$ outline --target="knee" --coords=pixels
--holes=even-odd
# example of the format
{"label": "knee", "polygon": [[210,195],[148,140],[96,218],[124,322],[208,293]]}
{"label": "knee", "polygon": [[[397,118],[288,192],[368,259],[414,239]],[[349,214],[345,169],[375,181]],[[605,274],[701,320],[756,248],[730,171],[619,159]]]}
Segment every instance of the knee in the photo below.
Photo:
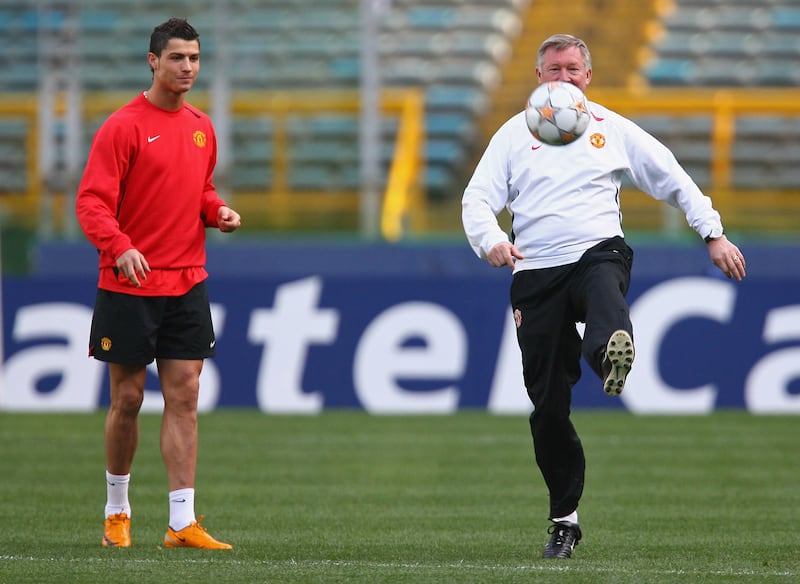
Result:
{"label": "knee", "polygon": [[563,407],[563,404],[556,403],[552,400],[545,400],[530,414],[529,421],[532,432],[536,433],[541,432],[547,433],[569,422],[570,410],[568,406]]}
{"label": "knee", "polygon": [[171,390],[164,392],[165,407],[175,410],[190,412],[196,410],[199,396],[199,387],[195,384],[194,386],[190,385],[185,385],[178,388],[171,388]]}
{"label": "knee", "polygon": [[165,406],[174,409],[185,410],[190,411],[196,409],[199,393],[199,374],[196,369],[189,367],[173,370],[170,375],[162,379],[162,390],[165,402]]}
{"label": "knee", "polygon": [[112,394],[112,401],[111,406],[119,412],[125,415],[134,416],[138,413],[142,405],[144,395],[142,389],[133,384],[120,384]]}

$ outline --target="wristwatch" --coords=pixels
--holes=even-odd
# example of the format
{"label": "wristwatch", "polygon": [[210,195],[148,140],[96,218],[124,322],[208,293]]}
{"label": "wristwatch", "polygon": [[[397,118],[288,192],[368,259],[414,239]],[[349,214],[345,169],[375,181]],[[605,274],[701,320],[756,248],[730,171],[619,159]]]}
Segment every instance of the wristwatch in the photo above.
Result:
{"label": "wristwatch", "polygon": [[724,233],[723,229],[714,228],[703,240],[707,243],[720,238]]}

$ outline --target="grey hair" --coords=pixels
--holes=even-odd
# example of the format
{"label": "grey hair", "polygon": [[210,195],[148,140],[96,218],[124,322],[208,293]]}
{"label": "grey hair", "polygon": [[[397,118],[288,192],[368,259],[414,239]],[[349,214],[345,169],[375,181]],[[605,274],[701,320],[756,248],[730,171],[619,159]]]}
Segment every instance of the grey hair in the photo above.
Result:
{"label": "grey hair", "polygon": [[555,34],[546,39],[539,47],[537,55],[537,67],[541,69],[545,52],[552,48],[558,51],[562,51],[571,47],[576,47],[580,50],[587,70],[592,69],[591,55],[587,45],[583,40],[572,35],[566,34]]}

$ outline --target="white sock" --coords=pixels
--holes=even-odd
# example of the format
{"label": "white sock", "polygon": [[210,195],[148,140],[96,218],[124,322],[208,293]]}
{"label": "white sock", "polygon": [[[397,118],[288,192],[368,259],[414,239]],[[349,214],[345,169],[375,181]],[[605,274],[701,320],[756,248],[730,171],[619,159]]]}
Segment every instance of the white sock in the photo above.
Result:
{"label": "white sock", "polygon": [[120,475],[114,475],[106,470],[107,494],[107,500],[105,508],[105,517],[121,513],[126,513],[130,518],[131,510],[128,495],[128,490],[130,479],[130,474]]}
{"label": "white sock", "polygon": [[567,522],[573,524],[578,524],[578,516],[577,511],[573,511],[572,513],[566,516],[557,518],[553,518],[552,521],[557,523],[560,522]]}
{"label": "white sock", "polygon": [[195,521],[194,500],[195,488],[185,488],[169,492],[169,526],[176,531],[180,531]]}

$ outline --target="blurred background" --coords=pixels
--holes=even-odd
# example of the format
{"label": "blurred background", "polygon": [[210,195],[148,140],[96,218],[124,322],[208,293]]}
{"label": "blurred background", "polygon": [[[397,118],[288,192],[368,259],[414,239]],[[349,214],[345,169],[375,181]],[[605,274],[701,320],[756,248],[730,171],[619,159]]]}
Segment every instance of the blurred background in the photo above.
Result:
{"label": "blurred background", "polygon": [[[213,115],[220,145],[216,182],[221,193],[244,217],[243,229],[227,241],[281,237],[338,238],[388,242],[452,241],[465,245],[460,223],[460,197],[478,158],[495,128],[521,108],[535,84],[535,52],[542,40],[555,32],[569,32],[586,40],[593,54],[594,74],[588,97],[634,119],[668,145],[721,211],[727,229],[742,238],[794,240],[800,231],[800,0],[589,0],[567,3],[551,0],[199,0],[188,2],[136,0],[1,0],[0,11],[0,219],[4,273],[27,273],[36,269],[37,245],[83,241],[73,214],[74,194],[94,131],[109,113],[150,85],[146,56],[152,27],[172,16],[186,16],[201,34],[202,72],[188,100]],[[694,237],[679,214],[628,188],[622,197],[627,236],[677,242]]]}
{"label": "blurred background", "polygon": [[[726,229],[748,259],[748,279],[730,283],[711,265],[704,245],[679,213],[626,185],[621,198],[626,235],[637,251],[628,298],[637,335],[637,362],[622,400],[610,404],[587,374],[576,387],[574,407],[626,407],[636,412],[707,412],[718,406],[800,414],[800,131],[800,0],[481,0],[38,0],[0,0],[0,229],[2,249],[3,367],[0,408],[12,410],[93,410],[108,400],[101,364],[86,358],[86,341],[97,277],[97,253],[82,236],[74,217],[74,197],[94,132],[109,114],[151,84],[146,57],[153,27],[173,16],[186,16],[201,34],[202,68],[188,101],[211,114],[218,134],[217,189],[243,215],[243,228],[226,236],[209,229],[208,262],[218,354],[204,369],[202,409],[253,405],[270,412],[314,413],[329,407],[357,407],[372,412],[449,412],[468,406],[497,412],[529,412],[508,300],[509,270],[492,270],[470,251],[460,225],[460,200],[465,186],[493,131],[520,109],[535,86],[536,49],[550,34],[568,32],[584,38],[592,51],[594,74],[588,97],[635,120],[668,145],[721,211]],[[147,401],[160,408],[160,392],[148,390]]]}

